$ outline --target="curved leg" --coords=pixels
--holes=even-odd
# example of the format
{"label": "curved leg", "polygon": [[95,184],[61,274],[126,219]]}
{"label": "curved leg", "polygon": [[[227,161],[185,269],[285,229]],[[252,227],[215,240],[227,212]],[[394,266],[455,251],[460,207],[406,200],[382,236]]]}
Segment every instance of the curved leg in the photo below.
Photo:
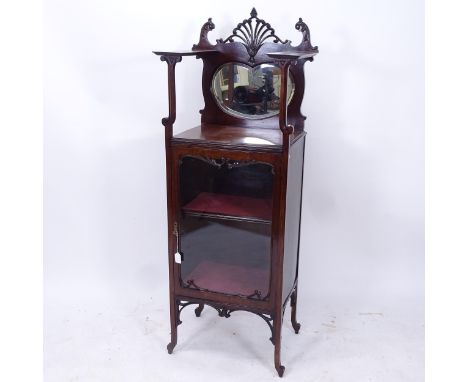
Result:
{"label": "curved leg", "polygon": [[291,322],[296,334],[298,334],[301,326],[300,323],[297,322],[296,317],[297,297],[297,285],[295,289],[292,293],[291,296]]}
{"label": "curved leg", "polygon": [[282,315],[280,314],[275,318],[274,323],[274,344],[275,348],[274,351],[274,355],[275,367],[280,378],[284,375],[285,367],[281,365],[281,337],[282,319]]}
{"label": "curved leg", "polygon": [[200,303],[202,304],[199,304],[197,308],[195,309],[195,313],[196,317],[200,317],[201,314],[204,308],[204,304]]}
{"label": "curved leg", "polygon": [[173,350],[177,343],[177,327],[179,323],[179,314],[178,301],[176,300],[171,296],[170,307],[170,311],[171,333],[171,341],[167,346],[167,350],[169,354],[172,354]]}

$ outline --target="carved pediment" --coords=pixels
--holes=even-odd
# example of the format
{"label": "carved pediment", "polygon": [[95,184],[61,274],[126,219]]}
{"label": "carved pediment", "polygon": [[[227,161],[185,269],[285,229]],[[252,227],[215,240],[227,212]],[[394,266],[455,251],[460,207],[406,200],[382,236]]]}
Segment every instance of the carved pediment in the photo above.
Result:
{"label": "carved pediment", "polygon": [[243,22],[238,24],[236,28],[234,28],[232,34],[225,39],[218,39],[217,42],[222,44],[230,42],[234,42],[234,39],[238,39],[245,46],[250,58],[248,62],[255,63],[255,57],[258,51],[267,39],[273,39],[273,43],[287,44],[290,40],[282,40],[275,34],[275,30],[271,26],[271,25],[264,20],[257,17],[257,12],[254,7],[250,14],[250,18],[243,20]]}
{"label": "carved pediment", "polygon": [[[266,41],[286,45],[292,43],[288,39],[284,40],[277,36],[274,28],[264,20],[259,18],[256,9],[253,8],[248,19],[245,19],[234,28],[231,35],[224,39],[216,39],[217,44],[225,44],[239,42],[246,48],[249,58],[250,63],[255,63],[255,56]],[[215,26],[210,17],[207,22],[203,25],[201,29],[199,42],[193,46],[192,50],[211,48],[215,46],[210,43],[208,39],[208,33],[213,30]],[[301,17],[294,27],[302,33],[303,37],[302,41],[298,47],[305,49],[317,49],[311,45],[310,40],[309,28],[303,21]]]}

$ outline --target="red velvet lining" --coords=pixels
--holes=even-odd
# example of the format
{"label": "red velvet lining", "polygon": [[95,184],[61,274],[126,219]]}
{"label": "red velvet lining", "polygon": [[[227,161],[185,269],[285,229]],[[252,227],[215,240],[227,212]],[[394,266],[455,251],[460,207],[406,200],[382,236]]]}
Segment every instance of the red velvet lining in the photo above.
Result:
{"label": "red velvet lining", "polygon": [[227,294],[248,296],[253,294],[257,289],[261,294],[262,298],[268,294],[269,284],[269,273],[268,269],[243,267],[236,265],[232,265],[208,261],[202,261],[183,281],[193,280],[197,287]]}

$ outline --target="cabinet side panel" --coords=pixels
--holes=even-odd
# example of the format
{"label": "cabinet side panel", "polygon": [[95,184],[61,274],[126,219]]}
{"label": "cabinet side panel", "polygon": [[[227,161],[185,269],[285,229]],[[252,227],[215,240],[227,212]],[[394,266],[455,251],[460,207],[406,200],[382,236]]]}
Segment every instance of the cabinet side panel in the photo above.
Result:
{"label": "cabinet side panel", "polygon": [[288,170],[287,192],[286,199],[285,233],[284,244],[283,281],[283,303],[289,295],[294,286],[296,278],[297,270],[300,228],[303,167],[303,163],[305,142],[305,136],[296,142],[290,149],[290,156]]}

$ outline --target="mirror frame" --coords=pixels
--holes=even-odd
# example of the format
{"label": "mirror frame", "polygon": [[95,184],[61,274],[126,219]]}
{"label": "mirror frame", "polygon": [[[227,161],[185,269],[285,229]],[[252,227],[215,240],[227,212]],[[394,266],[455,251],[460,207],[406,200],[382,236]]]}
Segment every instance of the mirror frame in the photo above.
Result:
{"label": "mirror frame", "polygon": [[[280,69],[279,66],[274,63],[263,63],[253,66],[247,65],[243,63],[235,62],[227,62],[218,67],[214,74],[212,78],[210,90],[215,101],[219,108],[224,112],[235,117],[256,120],[273,117],[279,114],[279,108],[275,111],[263,114],[249,114],[241,112],[231,108],[223,103],[223,100],[219,98],[214,88],[215,86],[215,82],[218,78],[218,76],[225,66],[229,65],[233,65],[237,66],[242,67],[248,70],[249,72],[263,66],[267,66],[274,67]],[[289,105],[294,96],[295,86],[295,82],[293,76],[291,72],[289,72],[289,77],[288,84],[291,84],[290,91],[288,98],[288,105]],[[273,93],[279,97],[279,93],[277,93]]]}

